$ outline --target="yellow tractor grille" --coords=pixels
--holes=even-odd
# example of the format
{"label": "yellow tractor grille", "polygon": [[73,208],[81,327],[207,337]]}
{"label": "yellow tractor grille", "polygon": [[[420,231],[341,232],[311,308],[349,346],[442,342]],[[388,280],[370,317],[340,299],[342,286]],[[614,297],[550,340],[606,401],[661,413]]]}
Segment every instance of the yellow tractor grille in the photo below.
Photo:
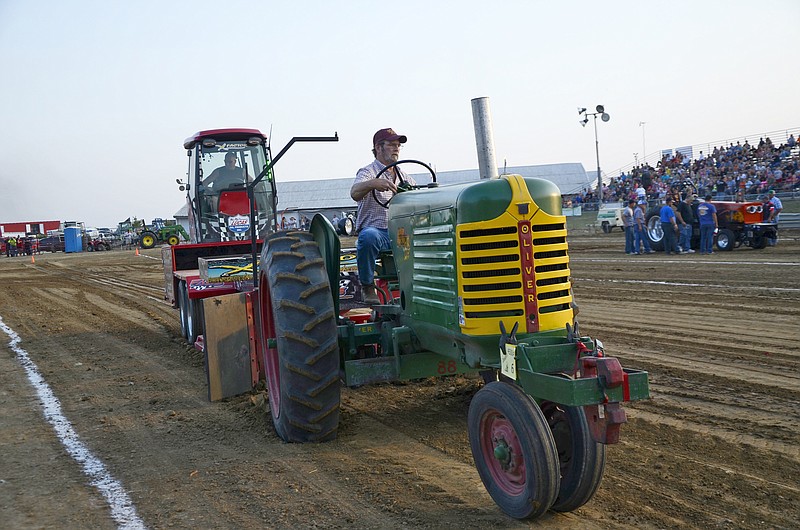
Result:
{"label": "yellow tractor grille", "polygon": [[460,324],[464,333],[477,335],[497,333],[502,319],[508,328],[515,322],[519,322],[521,331],[531,332],[562,327],[572,319],[565,223],[550,223],[537,225],[527,221],[517,225],[483,228],[466,227],[457,234]]}

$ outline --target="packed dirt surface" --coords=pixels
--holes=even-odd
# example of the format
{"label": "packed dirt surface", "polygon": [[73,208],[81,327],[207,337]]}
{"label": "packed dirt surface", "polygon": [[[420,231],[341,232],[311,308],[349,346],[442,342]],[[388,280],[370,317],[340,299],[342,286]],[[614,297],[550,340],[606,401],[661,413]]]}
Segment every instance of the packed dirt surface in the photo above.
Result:
{"label": "packed dirt surface", "polygon": [[[800,510],[800,233],[783,231],[779,245],[761,250],[742,249],[706,256],[624,255],[622,235],[573,232],[569,240],[581,332],[602,339],[608,354],[620,357],[623,366],[649,371],[652,399],[627,405],[628,420],[618,445],[608,446],[605,476],[593,500],[569,514],[550,513],[533,523],[505,517],[486,493],[474,468],[466,430],[467,406],[482,383],[478,378],[454,377],[343,390],[338,440],[320,445],[285,444],[274,433],[268,412],[269,399],[262,387],[250,394],[215,403],[208,402],[203,354],[180,339],[177,311],[163,302],[163,278],[159,250],[40,255],[35,257],[0,258],[0,315],[5,326],[0,353],[0,523],[3,528],[113,528],[121,525],[106,500],[45,419],[42,400],[26,374],[24,352],[53,393],[74,431],[68,438],[80,441],[120,485],[138,519],[148,528],[397,528],[690,528],[797,528]],[[8,331],[20,337],[12,347]]]}

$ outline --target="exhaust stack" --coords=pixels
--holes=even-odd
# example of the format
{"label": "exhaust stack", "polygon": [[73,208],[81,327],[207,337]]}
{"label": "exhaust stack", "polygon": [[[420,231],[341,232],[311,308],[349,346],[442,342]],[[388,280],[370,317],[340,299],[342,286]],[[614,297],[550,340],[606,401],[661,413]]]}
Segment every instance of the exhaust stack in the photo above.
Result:
{"label": "exhaust stack", "polygon": [[471,100],[479,169],[481,179],[498,178],[498,173],[494,147],[491,116],[487,97],[480,98],[475,98]]}

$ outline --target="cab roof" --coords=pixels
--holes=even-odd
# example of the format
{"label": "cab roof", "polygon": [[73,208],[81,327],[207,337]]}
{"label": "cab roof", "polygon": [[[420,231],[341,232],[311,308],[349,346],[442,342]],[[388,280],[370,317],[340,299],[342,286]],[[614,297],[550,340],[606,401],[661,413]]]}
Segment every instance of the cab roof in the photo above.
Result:
{"label": "cab roof", "polygon": [[246,139],[249,137],[258,136],[262,138],[266,141],[267,137],[257,129],[237,128],[227,128],[223,129],[216,129],[200,131],[186,139],[183,144],[185,149],[191,149],[199,142],[206,138],[213,138],[219,140],[229,140]]}

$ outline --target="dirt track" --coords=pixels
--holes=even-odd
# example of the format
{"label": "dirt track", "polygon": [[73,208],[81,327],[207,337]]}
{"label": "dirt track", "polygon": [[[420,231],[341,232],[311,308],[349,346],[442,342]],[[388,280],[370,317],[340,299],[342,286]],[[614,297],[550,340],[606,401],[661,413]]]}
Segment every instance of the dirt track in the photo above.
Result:
{"label": "dirt track", "polygon": [[[550,514],[533,524],[504,517],[486,493],[473,466],[466,433],[467,408],[479,380],[454,378],[344,390],[339,440],[318,446],[291,445],[280,442],[269,423],[264,391],[214,404],[207,402],[203,357],[179,338],[177,312],[161,301],[162,273],[157,251],[117,251],[77,255],[51,254],[28,258],[0,258],[0,317],[21,339],[19,345],[37,366],[81,440],[125,488],[141,520],[150,528],[199,526],[208,528],[319,527],[521,528],[532,527],[640,528],[645,527],[793,528],[800,517],[800,253],[800,234],[783,232],[780,245],[760,251],[741,249],[709,256],[624,256],[621,235],[574,234],[569,238],[582,332],[599,338],[627,366],[649,370],[653,399],[628,406],[629,423],[623,427],[621,445],[608,447],[605,477],[594,500],[572,514]],[[106,502],[59,442],[5,334],[0,337],[0,526],[11,528],[110,528],[117,527]]]}

